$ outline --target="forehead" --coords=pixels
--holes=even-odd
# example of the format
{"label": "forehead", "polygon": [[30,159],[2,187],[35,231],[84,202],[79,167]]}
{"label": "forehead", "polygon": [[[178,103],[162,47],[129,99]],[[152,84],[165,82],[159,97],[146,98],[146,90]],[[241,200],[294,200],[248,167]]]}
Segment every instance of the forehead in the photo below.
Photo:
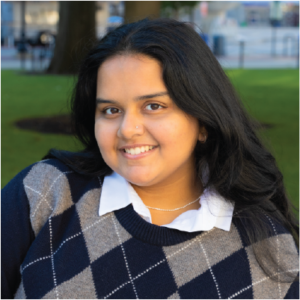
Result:
{"label": "forehead", "polygon": [[161,91],[166,90],[162,75],[162,68],[160,62],[145,55],[138,54],[136,55],[119,55],[108,59],[98,68],[97,85],[97,95],[110,93],[108,94],[144,93],[153,92],[153,89]]}

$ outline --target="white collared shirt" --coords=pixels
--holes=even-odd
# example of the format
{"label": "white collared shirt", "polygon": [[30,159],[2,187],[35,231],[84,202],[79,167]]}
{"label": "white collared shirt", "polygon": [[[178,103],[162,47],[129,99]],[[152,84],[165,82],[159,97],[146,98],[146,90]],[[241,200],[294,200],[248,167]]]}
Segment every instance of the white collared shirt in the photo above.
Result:
{"label": "white collared shirt", "polygon": [[[230,230],[234,206],[228,202],[220,195],[211,189],[205,189],[200,198],[201,207],[197,210],[189,210],[181,214],[170,223],[162,226],[188,232],[203,231],[207,231],[215,227],[228,231]],[[114,173],[104,178],[100,199],[99,214],[101,216],[132,204],[135,211],[145,220],[150,223],[152,223],[150,212],[131,185],[121,176],[115,172]]]}

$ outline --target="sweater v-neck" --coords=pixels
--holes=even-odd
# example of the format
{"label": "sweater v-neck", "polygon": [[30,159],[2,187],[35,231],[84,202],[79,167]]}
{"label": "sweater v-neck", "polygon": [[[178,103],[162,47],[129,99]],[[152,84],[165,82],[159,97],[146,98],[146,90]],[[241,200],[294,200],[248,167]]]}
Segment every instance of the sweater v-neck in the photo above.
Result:
{"label": "sweater v-neck", "polygon": [[117,218],[120,223],[131,235],[140,240],[146,243],[159,246],[169,246],[178,244],[186,241],[192,239],[198,235],[202,234],[203,231],[193,232],[186,232],[159,226],[146,221],[135,212],[133,208],[132,203],[124,208],[117,210],[114,212]]}

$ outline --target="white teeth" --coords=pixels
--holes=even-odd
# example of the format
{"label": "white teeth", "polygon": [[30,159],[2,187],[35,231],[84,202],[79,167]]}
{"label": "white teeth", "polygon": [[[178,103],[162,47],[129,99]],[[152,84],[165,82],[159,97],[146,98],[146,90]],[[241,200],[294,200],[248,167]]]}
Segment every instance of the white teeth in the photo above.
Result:
{"label": "white teeth", "polygon": [[141,153],[146,152],[154,148],[154,146],[144,146],[140,147],[132,148],[128,149],[124,149],[125,152],[130,154],[132,155],[136,155]]}

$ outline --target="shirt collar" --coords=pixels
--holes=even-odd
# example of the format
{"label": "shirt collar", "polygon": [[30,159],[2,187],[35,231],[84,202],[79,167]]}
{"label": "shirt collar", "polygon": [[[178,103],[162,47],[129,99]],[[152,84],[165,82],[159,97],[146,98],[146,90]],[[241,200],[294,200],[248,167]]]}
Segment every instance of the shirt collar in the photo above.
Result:
{"label": "shirt collar", "polygon": [[[216,227],[228,231],[230,230],[234,206],[228,202],[220,195],[212,189],[205,189],[200,198],[201,207],[197,210],[190,210],[185,212],[180,215],[169,224],[162,226],[188,232],[202,231],[206,231]],[[149,210],[142,201],[131,185],[121,176],[115,172],[114,173],[104,178],[100,199],[99,214],[101,216],[113,211],[118,210],[132,204],[135,211],[148,222],[152,224],[151,215]]]}

